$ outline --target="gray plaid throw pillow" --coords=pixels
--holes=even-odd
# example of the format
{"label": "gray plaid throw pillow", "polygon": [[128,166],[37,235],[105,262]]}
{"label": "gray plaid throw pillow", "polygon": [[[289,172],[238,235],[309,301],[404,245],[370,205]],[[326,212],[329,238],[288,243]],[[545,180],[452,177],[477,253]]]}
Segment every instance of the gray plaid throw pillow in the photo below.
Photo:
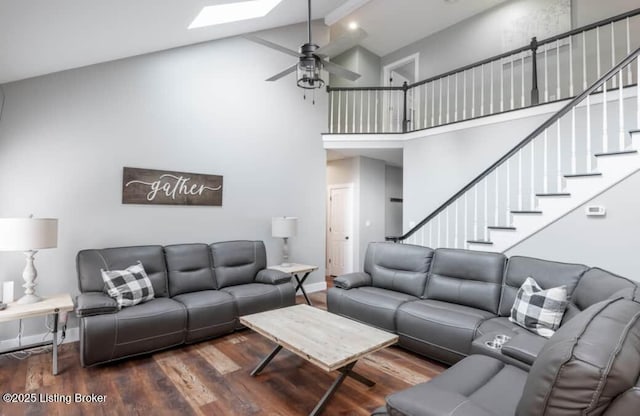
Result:
{"label": "gray plaid throw pillow", "polygon": [[119,308],[131,306],[148,301],[154,298],[154,292],[152,284],[141,263],[138,263],[123,270],[113,270],[109,271],[101,270],[101,274],[107,289],[107,293],[117,301]]}
{"label": "gray plaid throw pillow", "polygon": [[528,277],[518,291],[508,320],[547,338],[551,337],[560,325],[567,305],[567,291],[565,286],[561,286],[543,290],[532,277]]}

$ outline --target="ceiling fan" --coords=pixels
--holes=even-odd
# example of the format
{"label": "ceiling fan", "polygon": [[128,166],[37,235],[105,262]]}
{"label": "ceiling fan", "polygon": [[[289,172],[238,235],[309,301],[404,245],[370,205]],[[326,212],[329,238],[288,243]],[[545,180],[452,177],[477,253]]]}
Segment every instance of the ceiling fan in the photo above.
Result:
{"label": "ceiling fan", "polygon": [[265,81],[275,81],[293,72],[297,72],[297,86],[306,89],[322,88],[325,83],[321,77],[321,70],[323,69],[337,76],[353,81],[357,80],[361,75],[334,63],[329,62],[326,59],[340,54],[353,47],[368,34],[360,28],[353,30],[324,46],[320,47],[312,42],[311,23],[311,0],[308,0],[308,19],[307,23],[308,35],[308,42],[302,45],[298,52],[252,35],[244,36],[249,40],[298,58],[298,62],[269,78]]}

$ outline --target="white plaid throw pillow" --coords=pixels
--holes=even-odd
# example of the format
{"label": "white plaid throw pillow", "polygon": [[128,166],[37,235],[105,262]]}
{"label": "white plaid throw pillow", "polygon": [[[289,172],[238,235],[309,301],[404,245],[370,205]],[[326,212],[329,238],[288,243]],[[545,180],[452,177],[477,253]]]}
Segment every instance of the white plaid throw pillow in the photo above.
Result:
{"label": "white plaid throw pillow", "polygon": [[154,292],[152,284],[141,263],[138,263],[123,270],[113,270],[109,271],[101,270],[101,274],[106,286],[108,295],[116,299],[119,308],[131,306],[148,301],[154,298]]}
{"label": "white plaid throw pillow", "polygon": [[567,291],[565,286],[561,286],[543,290],[532,277],[528,277],[518,291],[508,320],[547,338],[551,337],[560,325],[567,305]]}

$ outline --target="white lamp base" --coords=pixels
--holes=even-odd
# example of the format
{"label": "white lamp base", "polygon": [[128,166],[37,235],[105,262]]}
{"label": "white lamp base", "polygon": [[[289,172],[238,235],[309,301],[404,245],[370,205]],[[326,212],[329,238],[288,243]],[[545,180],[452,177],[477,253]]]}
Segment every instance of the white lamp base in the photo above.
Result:
{"label": "white lamp base", "polygon": [[25,282],[23,286],[25,289],[25,295],[16,301],[19,304],[29,304],[36,303],[42,300],[42,298],[36,295],[35,291],[37,272],[34,265],[34,257],[37,252],[36,250],[30,250],[24,252],[26,259],[26,264],[25,268],[23,272],[23,278]]}
{"label": "white lamp base", "polygon": [[30,295],[25,295],[16,301],[17,304],[30,304],[39,302],[43,299],[42,298],[34,294],[28,294]]}

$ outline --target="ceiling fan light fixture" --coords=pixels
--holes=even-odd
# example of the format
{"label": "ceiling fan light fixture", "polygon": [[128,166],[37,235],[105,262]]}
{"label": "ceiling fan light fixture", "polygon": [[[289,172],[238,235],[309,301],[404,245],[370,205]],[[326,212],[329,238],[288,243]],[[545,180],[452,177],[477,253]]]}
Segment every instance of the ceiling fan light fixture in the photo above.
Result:
{"label": "ceiling fan light fixture", "polygon": [[239,21],[263,17],[272,11],[282,0],[252,0],[246,1],[213,5],[204,7],[189,26],[188,29],[191,29]]}
{"label": "ceiling fan light fixture", "polygon": [[312,57],[301,58],[296,70],[297,74],[297,86],[304,89],[318,89],[324,87],[325,83],[321,76],[322,64],[319,60]]}

